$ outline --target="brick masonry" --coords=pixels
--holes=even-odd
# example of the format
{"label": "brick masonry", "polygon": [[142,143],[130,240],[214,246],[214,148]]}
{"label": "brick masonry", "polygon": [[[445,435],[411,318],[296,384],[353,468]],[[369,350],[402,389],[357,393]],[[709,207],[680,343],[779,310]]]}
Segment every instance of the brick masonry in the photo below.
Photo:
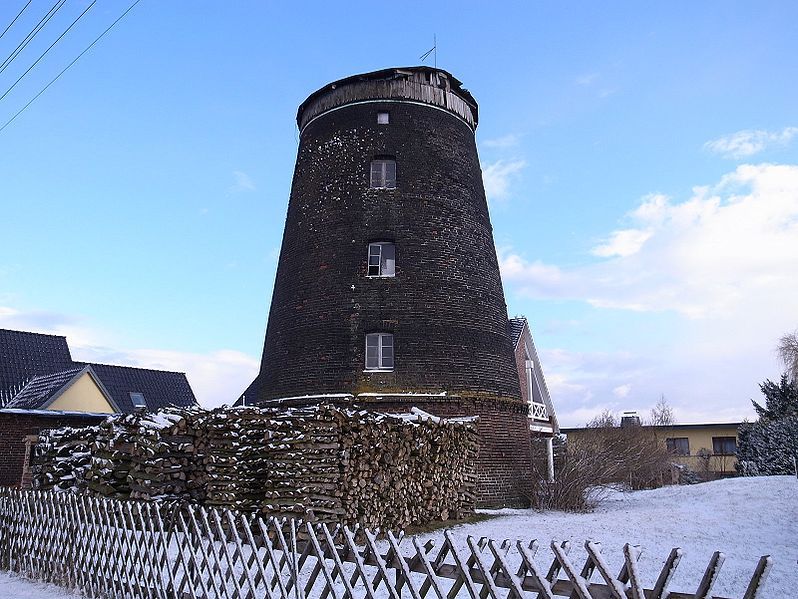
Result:
{"label": "brick masonry", "polygon": [[[520,395],[507,326],[507,314],[473,134],[469,126],[446,112],[418,105],[370,104],[342,108],[312,121],[302,133],[259,378],[262,399],[306,394],[310,380],[316,390],[370,391],[443,390],[518,399]],[[396,357],[393,373],[364,373],[365,334],[369,332],[393,332]],[[396,243],[396,276],[392,278],[367,278],[367,243],[380,240]],[[397,157],[397,189],[369,189],[369,161],[384,154]],[[376,126],[377,111],[390,111],[391,124]]]}
{"label": "brick masonry", "polygon": [[[531,463],[526,404],[522,400],[513,348],[507,331],[508,319],[473,130],[469,125],[447,111],[425,105],[400,102],[371,102],[344,106],[315,118],[302,130],[259,376],[248,391],[247,403],[308,394],[380,392],[446,392],[458,396],[424,407],[438,416],[479,414],[483,448],[480,460],[483,505],[524,504]],[[395,366],[393,372],[364,372],[366,333],[383,332],[394,334]],[[372,241],[393,241],[396,245],[396,277],[367,278],[367,246]],[[370,189],[369,164],[376,157],[396,158],[397,189]],[[389,112],[390,124],[377,125],[377,112]]]}
{"label": "brick masonry", "polygon": [[104,416],[87,415],[83,416],[54,416],[34,414],[0,412],[0,486],[19,486],[23,476],[23,467],[25,462],[26,446],[25,437],[31,435],[37,435],[42,429],[55,428],[66,426],[78,427],[94,425],[103,420]]}

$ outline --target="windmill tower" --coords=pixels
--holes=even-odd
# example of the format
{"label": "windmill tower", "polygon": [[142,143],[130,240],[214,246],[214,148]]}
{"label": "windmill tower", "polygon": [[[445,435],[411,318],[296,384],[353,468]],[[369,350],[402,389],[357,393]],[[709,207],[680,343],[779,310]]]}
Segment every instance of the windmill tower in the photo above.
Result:
{"label": "windmill tower", "polygon": [[475,142],[478,113],[477,102],[450,73],[433,67],[389,68],[336,81],[311,94],[297,110],[300,141],[259,375],[244,395],[247,405],[288,398],[299,404],[337,398],[380,410],[405,410],[414,405],[440,416],[479,415],[482,444],[480,459],[480,503],[484,505],[520,505],[529,494],[531,455],[526,403],[522,399],[508,328],[508,318]]}

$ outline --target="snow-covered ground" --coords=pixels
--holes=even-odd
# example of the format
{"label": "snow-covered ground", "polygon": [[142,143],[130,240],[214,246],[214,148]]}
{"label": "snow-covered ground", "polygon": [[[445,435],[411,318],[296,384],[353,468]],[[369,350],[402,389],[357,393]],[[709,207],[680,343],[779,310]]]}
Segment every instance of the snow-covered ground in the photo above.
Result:
{"label": "snow-covered ground", "polygon": [[[449,530],[455,538],[487,536],[494,539],[529,540],[538,538],[547,569],[552,553],[544,550],[552,539],[572,541],[571,555],[580,569],[585,560],[584,541],[589,538],[601,542],[604,556],[617,574],[623,562],[622,549],[625,543],[640,544],[643,550],[639,563],[647,588],[651,588],[672,547],[681,547],[685,553],[669,590],[694,593],[714,550],[722,551],[726,557],[717,585],[712,589],[715,595],[734,598],[742,596],[760,556],[772,554],[774,564],[764,588],[763,597],[783,599],[798,597],[798,478],[786,476],[726,479],[692,486],[673,486],[654,490],[612,494],[591,514],[576,514],[522,510],[502,510],[491,512],[499,517],[478,523],[454,527]],[[441,533],[423,535],[423,538],[440,537]],[[539,557],[536,561],[543,565],[544,560]]]}
{"label": "snow-covered ground", "polygon": [[[713,594],[724,597],[741,598],[760,555],[772,554],[774,565],[761,597],[777,599],[798,598],[798,480],[791,476],[729,479],[692,486],[668,487],[656,490],[613,494],[606,498],[592,514],[577,514],[523,510],[502,510],[489,512],[497,517],[479,523],[456,526],[449,529],[457,543],[465,548],[467,536],[530,541],[537,538],[541,546],[536,560],[545,571],[552,558],[547,546],[552,539],[572,541],[573,547],[570,556],[580,569],[586,556],[583,545],[586,538],[602,542],[603,554],[616,573],[622,564],[622,547],[627,542],[641,545],[644,551],[639,563],[646,587],[651,587],[671,549],[680,546],[685,553],[669,590],[693,593],[714,550],[721,550],[727,556]],[[74,599],[78,596],[54,586],[30,582],[0,571],[0,598],[43,599]],[[442,537],[442,530],[420,536],[422,540],[432,537]]]}
{"label": "snow-covered ground", "polygon": [[76,599],[82,596],[78,594],[74,594],[55,585],[35,582],[21,578],[4,571],[0,571],[0,598],[7,599]]}

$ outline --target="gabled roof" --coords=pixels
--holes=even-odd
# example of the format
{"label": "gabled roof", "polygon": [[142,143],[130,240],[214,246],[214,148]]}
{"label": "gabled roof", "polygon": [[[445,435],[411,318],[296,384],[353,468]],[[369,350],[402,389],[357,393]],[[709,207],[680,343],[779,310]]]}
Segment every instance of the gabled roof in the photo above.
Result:
{"label": "gabled roof", "polygon": [[559,431],[559,426],[554,405],[552,401],[542,366],[527,319],[524,317],[509,318],[508,329],[508,333],[511,338],[514,351],[518,349],[519,345],[524,338],[527,342],[527,347],[528,357],[533,361],[534,365],[535,376],[538,382],[537,386],[542,402],[546,407],[551,424],[555,433]]}
{"label": "gabled roof", "polygon": [[523,317],[509,318],[508,327],[508,333],[511,339],[514,350],[517,346],[524,329],[527,325],[527,320]]}
{"label": "gabled roof", "polygon": [[[197,406],[196,399],[184,373],[120,366],[79,362],[73,361],[65,337],[20,331],[0,329],[0,406],[19,408],[36,404],[71,381],[70,371],[74,377],[82,370],[90,366],[93,377],[103,392],[109,396],[113,407],[124,413],[132,413],[135,409],[129,393],[143,393],[146,409],[154,411],[171,405],[183,407]],[[35,378],[35,383],[20,399],[16,397]]]}
{"label": "gabled roof", "polygon": [[0,329],[0,405],[11,399],[34,376],[64,371],[75,367],[65,337],[59,336],[4,329]]}
{"label": "gabled roof", "polygon": [[113,409],[118,412],[118,407],[94,372],[91,366],[87,365],[82,368],[78,367],[55,373],[37,376],[31,379],[25,386],[5,407],[10,408],[36,410],[46,409],[52,403],[78,379],[85,374],[91,376],[100,391]]}
{"label": "gabled roof", "polygon": [[126,413],[133,413],[136,409],[131,400],[130,393],[139,393],[143,394],[147,410],[153,411],[170,406],[187,407],[197,406],[197,401],[184,373],[111,365],[90,363],[90,365],[121,412]]}

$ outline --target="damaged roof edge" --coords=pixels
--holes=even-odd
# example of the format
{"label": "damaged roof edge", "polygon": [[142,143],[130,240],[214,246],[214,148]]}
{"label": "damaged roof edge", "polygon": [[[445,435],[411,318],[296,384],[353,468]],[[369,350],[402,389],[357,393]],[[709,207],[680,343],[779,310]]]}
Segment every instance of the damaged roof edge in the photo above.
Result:
{"label": "damaged roof edge", "polygon": [[461,81],[444,69],[425,66],[412,66],[410,67],[393,67],[346,77],[327,84],[310,94],[299,106],[296,119],[298,126],[302,129],[302,120],[304,112],[314,101],[337,88],[351,84],[370,81],[389,80],[407,76],[416,73],[439,73],[445,76],[449,82],[450,91],[462,99],[469,107],[473,113],[475,129],[478,122],[478,104],[469,91],[463,86]]}

